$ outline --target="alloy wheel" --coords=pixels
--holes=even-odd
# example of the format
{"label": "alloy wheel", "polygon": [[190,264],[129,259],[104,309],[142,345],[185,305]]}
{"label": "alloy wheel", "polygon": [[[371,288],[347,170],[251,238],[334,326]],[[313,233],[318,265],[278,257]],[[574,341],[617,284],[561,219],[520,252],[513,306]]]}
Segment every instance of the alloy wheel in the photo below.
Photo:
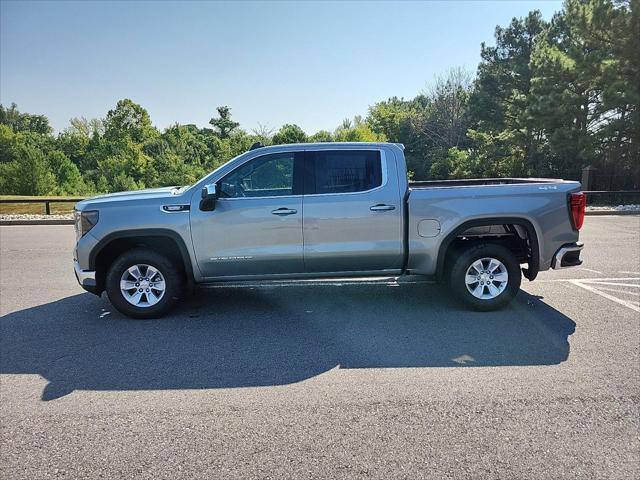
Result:
{"label": "alloy wheel", "polygon": [[472,263],[467,270],[465,276],[465,281],[467,289],[474,297],[484,300],[490,300],[496,298],[506,289],[508,282],[508,272],[506,266],[500,261],[494,258],[487,257],[476,260]]}
{"label": "alloy wheel", "polygon": [[163,298],[166,288],[165,280],[162,274],[156,267],[146,264],[137,264],[130,267],[123,272],[120,282],[120,289],[123,296],[129,303],[137,307],[147,308],[155,305]]}

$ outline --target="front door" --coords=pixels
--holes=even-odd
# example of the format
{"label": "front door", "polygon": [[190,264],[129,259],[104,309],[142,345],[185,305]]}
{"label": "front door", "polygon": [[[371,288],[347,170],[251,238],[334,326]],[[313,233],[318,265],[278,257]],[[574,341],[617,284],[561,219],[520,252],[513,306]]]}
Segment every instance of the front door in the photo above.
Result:
{"label": "front door", "polygon": [[294,173],[302,164],[303,153],[286,152],[257,157],[242,164],[218,182],[219,197],[214,211],[202,211],[192,208],[191,217],[192,236],[200,272],[206,277],[251,276],[255,275],[300,273],[304,271],[302,227],[302,202],[301,187],[298,183],[298,174]]}

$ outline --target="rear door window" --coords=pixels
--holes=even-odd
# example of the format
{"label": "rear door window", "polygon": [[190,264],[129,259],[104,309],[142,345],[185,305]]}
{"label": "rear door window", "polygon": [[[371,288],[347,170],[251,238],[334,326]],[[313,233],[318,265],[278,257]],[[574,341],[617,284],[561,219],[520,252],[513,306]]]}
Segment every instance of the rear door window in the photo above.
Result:
{"label": "rear door window", "polygon": [[363,192],[373,189],[382,185],[382,171],[380,151],[373,151],[344,150],[340,151],[321,151],[309,152],[308,160],[311,168],[307,169],[310,175],[306,183],[305,194],[329,194]]}

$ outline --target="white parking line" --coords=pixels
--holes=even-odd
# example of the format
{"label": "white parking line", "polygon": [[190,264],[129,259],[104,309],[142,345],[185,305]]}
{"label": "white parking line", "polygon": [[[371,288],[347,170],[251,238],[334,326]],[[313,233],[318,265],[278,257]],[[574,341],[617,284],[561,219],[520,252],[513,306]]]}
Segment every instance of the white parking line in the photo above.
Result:
{"label": "white parking line", "polygon": [[626,294],[627,295],[640,296],[640,292],[631,290],[615,289],[615,288],[600,286],[596,287],[600,290],[608,291],[616,293]]}
{"label": "white parking line", "polygon": [[571,278],[558,279],[540,280],[536,280],[535,283],[545,283],[568,282],[573,281],[586,282],[590,283],[594,281],[602,282],[603,281],[623,281],[636,280],[640,281],[640,277],[614,277],[600,278],[591,277],[587,278],[577,278],[569,279]]}
{"label": "white parking line", "polygon": [[583,267],[580,267],[581,270],[583,270],[599,274],[602,274],[603,272],[596,270]]}
{"label": "white parking line", "polygon": [[[585,280],[567,280],[571,283],[586,290],[601,296],[607,299],[640,313],[640,303],[638,302],[621,299],[615,296],[605,292],[595,287],[596,283],[597,282]],[[612,282],[607,284],[620,285]],[[640,280],[637,276],[634,280]],[[630,279],[619,279],[622,280],[632,280]],[[614,279],[605,279],[609,281]]]}
{"label": "white parking line", "polygon": [[590,284],[597,285],[601,285],[620,286],[625,287],[640,288],[640,284],[619,283],[613,282],[602,282],[594,279],[593,281],[584,282]]}

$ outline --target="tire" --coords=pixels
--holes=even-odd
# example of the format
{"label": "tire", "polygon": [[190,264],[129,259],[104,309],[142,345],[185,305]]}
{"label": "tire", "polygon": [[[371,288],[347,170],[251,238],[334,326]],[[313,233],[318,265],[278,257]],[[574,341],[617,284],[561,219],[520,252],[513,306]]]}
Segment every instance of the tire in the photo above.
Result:
{"label": "tire", "polygon": [[[482,311],[491,311],[499,309],[507,305],[516,296],[521,284],[521,273],[519,261],[509,249],[497,244],[483,242],[472,246],[460,251],[452,266],[449,280],[451,291],[468,306],[475,310]],[[466,273],[470,273],[469,278]]]}
{"label": "tire", "polygon": [[[146,319],[159,318],[168,312],[174,305],[182,293],[183,279],[180,271],[172,261],[164,255],[147,248],[136,248],[125,252],[116,258],[108,270],[106,277],[106,292],[111,303],[120,313],[135,319]],[[139,274],[142,282],[135,278]],[[125,290],[120,287],[131,286]],[[165,290],[160,290],[163,285]]]}

